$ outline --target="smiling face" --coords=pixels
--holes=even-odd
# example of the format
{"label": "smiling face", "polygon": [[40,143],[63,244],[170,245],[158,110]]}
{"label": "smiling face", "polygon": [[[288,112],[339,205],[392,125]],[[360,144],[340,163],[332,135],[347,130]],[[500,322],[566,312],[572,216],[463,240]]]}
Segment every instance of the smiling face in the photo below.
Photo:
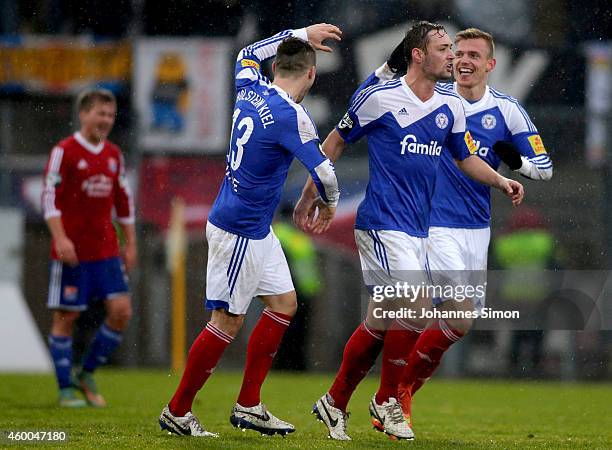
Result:
{"label": "smiling face", "polygon": [[110,133],[114,124],[116,113],[116,104],[113,102],[107,102],[95,100],[89,109],[80,110],[79,116],[81,127],[81,132],[90,142],[100,142],[106,139]]}
{"label": "smiling face", "polygon": [[428,33],[427,51],[423,53],[423,71],[427,78],[437,81],[450,79],[452,75],[452,63],[454,58],[454,54],[452,48],[452,42],[447,33],[442,30],[433,30]]}
{"label": "smiling face", "polygon": [[465,88],[471,89],[478,86],[483,87],[487,82],[488,74],[495,66],[495,60],[491,54],[491,49],[488,42],[482,38],[477,38],[473,39],[462,39],[457,41],[456,45],[455,58],[453,64],[454,75],[458,85]]}

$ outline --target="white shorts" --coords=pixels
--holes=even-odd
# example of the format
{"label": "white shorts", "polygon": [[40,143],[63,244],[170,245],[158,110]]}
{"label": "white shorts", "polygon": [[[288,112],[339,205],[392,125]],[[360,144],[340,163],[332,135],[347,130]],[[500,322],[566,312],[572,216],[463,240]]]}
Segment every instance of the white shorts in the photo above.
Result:
{"label": "white shorts", "polygon": [[269,234],[264,239],[258,240],[248,239],[225,231],[208,222],[206,228],[206,235],[208,243],[208,253],[206,291],[206,309],[213,309],[222,308],[234,314],[245,314],[253,297],[258,296],[285,294],[294,290],[288,265],[279,241],[271,229]]}
{"label": "white shorts", "polygon": [[355,229],[355,237],[359,253],[364,281],[367,287],[393,285],[406,282],[417,285],[428,282],[425,271],[426,253],[426,238],[418,238],[399,231],[385,230],[361,230]]}
{"label": "white shorts", "polygon": [[[470,286],[482,285],[486,280],[488,248],[490,240],[490,228],[473,229],[438,227],[430,227],[427,248],[427,256],[428,268],[433,274],[434,282],[443,284],[448,283],[458,286]],[[485,296],[475,296],[477,309],[483,309],[485,300]],[[446,300],[451,298],[443,297],[439,299],[435,299],[434,303]]]}

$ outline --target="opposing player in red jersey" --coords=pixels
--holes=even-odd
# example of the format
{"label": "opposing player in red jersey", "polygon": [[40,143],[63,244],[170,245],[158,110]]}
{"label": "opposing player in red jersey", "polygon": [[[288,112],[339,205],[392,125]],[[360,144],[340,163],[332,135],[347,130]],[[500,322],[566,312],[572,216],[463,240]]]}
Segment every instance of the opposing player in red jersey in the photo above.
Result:
{"label": "opposing player in red jersey", "polygon": [[[131,305],[125,270],[131,270],[136,262],[136,244],[133,203],[125,177],[124,161],[120,149],[106,139],[114,124],[116,113],[116,100],[111,92],[99,89],[84,92],[78,97],[77,104],[81,129],[52,148],[46,168],[42,200],[44,215],[53,239],[52,243],[48,306],[53,312],[49,344],[60,391],[60,407],[105,406],[105,400],[97,391],[92,375],[97,366],[105,363],[120,343],[131,316]],[[104,300],[107,314],[105,321],[97,332],[83,361],[83,367],[72,377],[72,336],[75,321],[93,299]],[[113,206],[125,237],[122,263],[116,232],[112,222]],[[84,394],[86,402],[76,394],[78,390]]]}

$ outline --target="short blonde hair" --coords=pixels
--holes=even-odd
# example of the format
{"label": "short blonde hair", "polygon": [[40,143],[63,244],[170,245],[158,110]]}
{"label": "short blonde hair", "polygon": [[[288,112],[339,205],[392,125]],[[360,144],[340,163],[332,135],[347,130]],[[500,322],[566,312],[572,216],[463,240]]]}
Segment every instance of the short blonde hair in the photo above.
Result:
{"label": "short blonde hair", "polygon": [[457,33],[455,37],[455,44],[462,40],[478,39],[482,39],[486,41],[489,47],[489,58],[494,58],[495,48],[493,37],[491,34],[477,28],[468,28]]}

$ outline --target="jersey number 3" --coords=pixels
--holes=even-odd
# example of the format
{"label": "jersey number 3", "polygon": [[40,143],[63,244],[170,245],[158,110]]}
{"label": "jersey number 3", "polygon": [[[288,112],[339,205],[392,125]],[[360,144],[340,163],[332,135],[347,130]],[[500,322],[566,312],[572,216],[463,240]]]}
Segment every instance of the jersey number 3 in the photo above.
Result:
{"label": "jersey number 3", "polygon": [[236,134],[243,132],[241,136],[236,138],[235,146],[236,145],[235,150],[230,148],[231,155],[230,164],[232,170],[235,171],[240,167],[242,161],[244,150],[244,145],[247,143],[251,136],[254,128],[254,123],[251,117],[244,117],[239,121],[237,127],[236,124],[237,120],[241,112],[240,108],[236,108],[233,115],[232,128],[232,133],[230,138],[230,142],[233,148],[234,136],[234,128],[236,128]]}

